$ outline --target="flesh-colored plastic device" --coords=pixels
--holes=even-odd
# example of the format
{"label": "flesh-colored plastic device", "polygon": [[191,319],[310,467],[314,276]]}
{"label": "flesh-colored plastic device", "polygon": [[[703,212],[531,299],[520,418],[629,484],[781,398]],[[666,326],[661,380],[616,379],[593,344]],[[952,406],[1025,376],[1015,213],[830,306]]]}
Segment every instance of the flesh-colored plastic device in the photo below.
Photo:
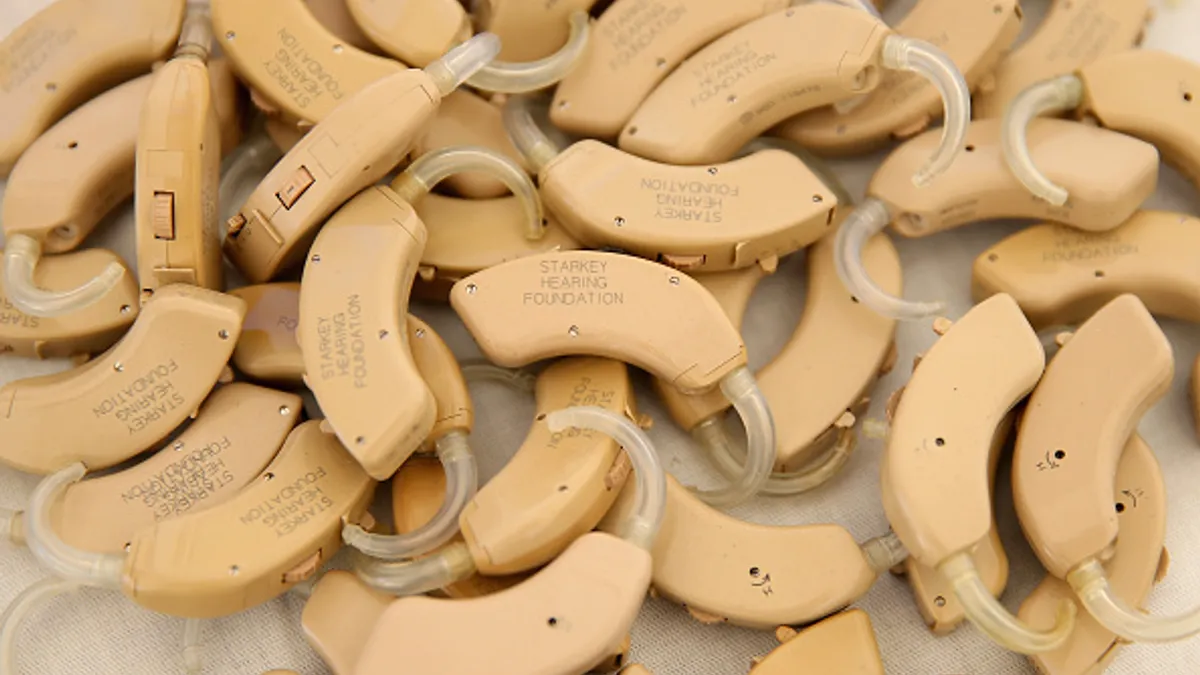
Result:
{"label": "flesh-colored plastic device", "polygon": [[748,458],[739,478],[726,487],[703,493],[709,503],[736,504],[756,493],[768,476],[774,461],[775,436],[770,410],[746,364],[745,350],[739,335],[710,294],[691,278],[669,267],[630,256],[592,251],[572,251],[527,256],[479,272],[456,283],[449,300],[488,359],[505,367],[518,367],[550,357],[578,354],[605,356],[639,366],[685,392],[702,393],[718,386],[739,412],[748,434]]}
{"label": "flesh-colored plastic device", "polygon": [[423,67],[438,58],[456,44],[469,38],[472,33],[471,21],[464,8],[457,0],[425,0],[421,2],[390,2],[386,0],[341,0],[358,28],[373,42],[389,54],[403,62],[418,67]]}
{"label": "flesh-colored plastic device", "polygon": [[181,284],[164,287],[145,305],[130,331],[111,349],[78,368],[61,373],[19,380],[0,388],[0,409],[8,411],[0,421],[0,436],[6,441],[0,449],[0,462],[26,472],[48,474],[80,461],[91,471],[121,463],[157,443],[197,410],[225,369],[240,331],[246,304],[235,297]]}
{"label": "flesh-colored plastic device", "polygon": [[64,0],[51,4],[17,28],[0,42],[0,108],[6,112],[0,122],[0,177],[7,176],[20,156],[36,138],[74,108],[97,94],[132,77],[148,71],[153,63],[169,56],[179,34],[185,6],[184,0]]}
{"label": "flesh-colored plastic device", "polygon": [[912,71],[931,81],[941,94],[945,107],[942,141],[911,178],[919,186],[945,172],[961,149],[970,118],[969,90],[961,74],[947,56],[931,44],[899,36],[873,14],[860,8],[815,2],[775,12],[730,31],[691,56],[661,82],[642,103],[619,135],[620,149],[654,160],[674,164],[711,164],[726,161],[747,142],[782,121],[801,113],[875,90],[885,69]]}
{"label": "flesh-colored plastic device", "polygon": [[441,97],[458,87],[467,76],[492,59],[498,46],[494,37],[484,34],[469,40],[423,70],[405,69],[364,87],[304,136],[272,169],[237,214],[230,219],[224,246],[226,254],[252,283],[264,283],[299,261],[314,239],[318,226],[349,197],[383,177],[406,155],[412,142],[436,111]]}
{"label": "flesh-colored plastic device", "polygon": [[908,178],[938,140],[938,131],[929,131],[901,145],[879,166],[868,187],[868,199],[858,205],[838,231],[837,251],[838,273],[849,290],[863,303],[882,314],[903,319],[917,319],[941,312],[942,302],[908,302],[878,289],[861,267],[858,251],[866,240],[891,223],[892,230],[905,237],[922,237],[975,221],[1009,218],[1030,218],[1053,221],[1088,231],[1109,231],[1128,219],[1155,189],[1159,167],[1158,152],[1152,145],[1118,133],[1075,122],[1051,119],[1032,120],[1028,135],[1030,151],[1051,175],[1069,185],[1076,198],[1061,208],[1031,196],[1006,166],[1001,148],[1001,120],[990,119],[973,122],[954,170],[927,188],[915,188]]}
{"label": "flesh-colored plastic device", "polygon": [[[437,113],[413,143],[412,154],[416,158],[439,149],[464,145],[485,147],[505,155],[524,167],[527,162],[509,138],[505,129],[500,106],[468,90],[460,89],[454,91],[442,100]],[[478,173],[465,173],[449,177],[442,185],[455,194],[472,199],[480,199],[502,197],[508,193],[507,187],[497,179]]]}
{"label": "flesh-colored plastic device", "polygon": [[[843,155],[870,152],[894,140],[904,140],[924,131],[942,115],[939,90],[913,73],[889,71],[861,104],[846,112],[827,107],[804,113],[781,124],[772,132],[823,155]],[[968,87],[974,91],[984,86],[996,65],[1006,54],[1021,30],[1022,12],[1017,0],[921,0],[895,25],[895,31],[907,38],[924,40],[942,50],[962,74]]]}
{"label": "flesh-colored plastic device", "polygon": [[1015,98],[1005,113],[1002,142],[1006,160],[1014,174],[1031,193],[1055,205],[1065,204],[1074,191],[1046,173],[1030,154],[1025,137],[1027,123],[1039,114],[1072,111],[1075,116],[1095,119],[1101,126],[1142,139],[1155,145],[1167,162],[1177,168],[1200,188],[1200,100],[1200,64],[1172,54],[1149,50],[1133,50],[1103,57],[1085,66],[1074,74],[1064,75],[1032,85]]}
{"label": "flesh-colored plastic device", "polygon": [[1035,328],[1079,324],[1117,296],[1128,293],[1138,296],[1153,314],[1200,323],[1200,277],[1186,254],[1200,246],[1200,219],[1181,213],[1142,210],[1112,231],[1092,234],[1053,224],[1038,224],[1009,236],[982,253],[974,262],[972,273],[972,292],[977,300],[998,292],[1013,296]]}
{"label": "flesh-colored plastic device", "polygon": [[[131,274],[124,273],[119,281],[94,303],[77,311],[50,317],[31,316],[24,313],[10,300],[0,277],[0,354],[9,353],[22,357],[47,358],[69,357],[96,354],[107,349],[119,340],[137,316],[140,305],[136,282]],[[40,262],[32,277],[35,284],[52,292],[72,288],[100,274],[111,265],[125,266],[118,255],[105,249],[94,248],[50,257]]]}
{"label": "flesh-colored plastic device", "polygon": [[[1165,578],[1169,557],[1164,544],[1166,530],[1166,495],[1161,468],[1153,452],[1136,433],[1129,437],[1119,460],[1112,498],[1117,512],[1119,535],[1111,558],[1105,564],[1108,577],[1115,593],[1130,606],[1142,606],[1155,582]],[[1088,614],[1080,617],[1071,636],[1062,649],[1030,657],[1038,671],[1047,675],[1097,675],[1103,672],[1116,656],[1122,641]],[[1059,602],[1073,600],[1073,593],[1068,583],[1048,575],[1022,603],[1019,616],[1034,626],[1049,625],[1053,619],[1054,608]]]}
{"label": "flesh-colored plastic device", "polygon": [[980,88],[972,99],[976,119],[1001,117],[1012,99],[1031,84],[1071,72],[1105,55],[1129,50],[1140,43],[1151,12],[1148,0],[1090,0],[1086,2],[1071,0],[1054,0],[1042,22],[1030,36],[1015,47],[992,72],[994,83]]}
{"label": "flesh-colored plastic device", "polygon": [[380,49],[364,32],[357,23],[348,6],[347,0],[305,0],[305,4],[312,15],[318,22],[343,42],[361,50],[375,54],[381,53]]}
{"label": "flesh-colored plastic device", "polygon": [[750,675],[884,675],[883,662],[870,620],[865,611],[852,609],[830,617],[797,633],[767,655],[750,670]]}
{"label": "flesh-colored plastic device", "polygon": [[307,133],[312,127],[297,126],[280,119],[268,117],[264,122],[264,131],[274,144],[276,148],[285,153],[291,150]]}
{"label": "flesh-colored plastic device", "polygon": [[1028,654],[1058,649],[1069,636],[1074,624],[1075,608],[1071,602],[1062,604],[1053,628],[1037,631],[1012,616],[993,596],[982,581],[971,554],[993,527],[990,481],[991,450],[998,425],[1038,382],[1045,364],[1043,347],[1012,297],[996,294],[970,310],[943,334],[916,367],[895,412],[883,461],[881,482],[884,510],[897,536],[918,562],[937,569],[950,583],[968,618],[991,639],[1011,650]]}
{"label": "flesh-colored plastic device", "polygon": [[1175,367],[1170,344],[1142,302],[1134,295],[1122,295],[1105,305],[1075,332],[1054,358],[1032,398],[1021,427],[1014,456],[1013,483],[1017,513],[1023,529],[1040,561],[1054,577],[1067,580],[1083,607],[1104,627],[1128,642],[1162,642],[1182,639],[1200,632],[1200,615],[1196,611],[1172,617],[1156,617],[1142,613],[1122,598],[1109,581],[1103,563],[1110,557],[1115,539],[1119,539],[1117,512],[1112,505],[1112,487],[1121,453],[1142,415],[1168,392]]}
{"label": "flesh-colored plastic device", "polygon": [[232,362],[241,373],[254,380],[294,387],[303,386],[304,364],[296,333],[299,324],[300,284],[296,282],[277,282],[267,284],[247,286],[230,291],[230,295],[241,298],[246,304],[247,309],[241,335],[233,353]]}
{"label": "flesh-colored plastic device", "polygon": [[500,37],[503,46],[498,58],[510,62],[531,62],[548,57],[568,43],[570,30],[569,17],[578,12],[587,13],[597,0],[558,0],[548,3],[543,0],[480,0],[471,4],[476,26]]}

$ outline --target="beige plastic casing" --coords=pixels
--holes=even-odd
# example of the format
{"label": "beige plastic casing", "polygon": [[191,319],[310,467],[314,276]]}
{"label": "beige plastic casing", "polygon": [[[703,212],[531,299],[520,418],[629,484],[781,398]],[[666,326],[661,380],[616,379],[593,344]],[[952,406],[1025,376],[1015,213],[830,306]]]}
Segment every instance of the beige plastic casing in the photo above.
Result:
{"label": "beige plastic casing", "polygon": [[770,653],[757,665],[751,668],[750,675],[885,675],[882,659],[869,616],[862,610],[854,609],[837,614],[803,630],[789,639]]}
{"label": "beige plastic casing", "polygon": [[1200,275],[1188,253],[1200,248],[1200,219],[1180,213],[1142,210],[1113,230],[1102,233],[1087,233],[1054,224],[1039,224],[1013,234],[982,253],[974,262],[972,273],[972,292],[977,300],[1002,291],[1014,297],[1035,328],[1079,324],[1122,293],[1137,295],[1153,314],[1200,323]]}
{"label": "beige plastic casing", "polygon": [[425,441],[435,422],[437,402],[416,368],[405,323],[409,294],[425,239],[425,228],[411,206],[386,187],[371,187],[340,208],[318,234],[308,254],[301,285],[299,323],[296,334],[305,361],[305,383],[312,390],[334,431],[366,471],[377,480],[386,480]]}
{"label": "beige plastic casing", "polygon": [[787,7],[789,0],[760,0],[753,2],[730,2],[726,0],[692,0],[686,3],[667,0],[617,0],[608,7],[593,26],[588,46],[578,65],[557,87],[550,110],[550,121],[565,131],[595,138],[615,138],[643,100],[682,61],[709,42],[752,20]]}
{"label": "beige plastic casing", "polygon": [[[137,285],[132,274],[127,271],[109,291],[96,302],[76,311],[52,317],[28,316],[11,304],[3,290],[3,275],[0,273],[0,354],[11,354],[22,357],[54,358],[96,354],[107,349],[119,340],[137,316],[140,305]],[[42,259],[34,270],[33,279],[38,286],[52,291],[72,289],[94,278],[113,263],[124,264],[120,257],[107,249],[93,248]],[[5,265],[0,259],[0,272]]]}
{"label": "beige plastic casing", "polygon": [[471,37],[472,29],[470,18],[458,0],[424,0],[420,2],[395,2],[391,0],[343,0],[354,21],[369,39],[395,58],[417,67],[423,67],[440,57],[453,46]]}
{"label": "beige plastic casing", "polygon": [[299,261],[312,242],[321,223],[352,195],[376,182],[401,161],[414,138],[434,114],[441,96],[433,80],[422,70],[405,70],[365,87],[305,135],[266,176],[237,214],[229,220],[224,252],[252,283],[264,283]]}
{"label": "beige plastic casing", "polygon": [[1159,162],[1158,151],[1148,143],[1089,125],[1056,119],[1036,118],[1028,126],[1028,147],[1036,165],[1053,181],[1068,189],[1072,198],[1061,208],[1033,196],[1011,173],[1001,151],[1001,120],[995,119],[976,120],[970,125],[965,150],[956,157],[954,168],[926,187],[916,187],[910,177],[922,166],[940,140],[940,129],[931,130],[910,140],[891,153],[878,168],[868,187],[868,193],[886,203],[893,213],[892,229],[905,237],[925,236],[976,221],[1004,218],[1029,218],[1063,223],[1082,230],[1101,231],[1112,229],[1129,218],[1156,187]]}
{"label": "beige plastic casing", "polygon": [[[500,153],[527,169],[528,163],[522,154],[516,149],[505,130],[500,106],[467,89],[457,89],[442,100],[436,114],[413,143],[412,154],[415,158],[440,149],[458,146],[480,146]],[[440,185],[463,197],[480,199],[501,197],[509,193],[509,189],[495,177],[479,172],[464,172],[449,176]],[[373,0],[382,5],[384,0]],[[458,4],[453,0],[446,0],[452,4]],[[497,230],[504,227],[496,223]]]}
{"label": "beige plastic casing", "polygon": [[135,212],[139,286],[144,299],[164,285],[180,283],[218,290],[224,287],[224,265],[218,228],[218,188],[220,177],[220,130],[213,105],[207,67],[202,59],[185,55],[173,58],[155,72],[140,115],[135,167]]}
{"label": "beige plastic casing", "polygon": [[404,70],[404,64],[367,53],[351,46],[323,27],[301,0],[212,0],[212,21],[217,41],[247,85],[278,109],[278,114],[287,119],[315,124],[324,119],[338,105],[377,80]]}
{"label": "beige plastic casing", "polygon": [[435,441],[452,432],[471,433],[474,420],[474,411],[468,388],[455,355],[441,337],[427,323],[409,313],[406,318],[407,343],[418,372],[433,396],[436,413],[433,426],[427,436],[425,448],[432,451]]}
{"label": "beige plastic casing", "polygon": [[161,521],[223,504],[256,478],[270,462],[301,415],[302,403],[300,396],[239,382],[217,388],[201,407],[196,420],[157,453],[129,469],[70,485],[50,510],[53,528],[66,544],[87,552],[121,554],[139,530]]}
{"label": "beige plastic casing", "polygon": [[596,406],[636,419],[632,388],[624,363],[590,356],[558,360],[540,373],[535,386],[537,416],[524,442],[504,468],[484,485],[462,511],[459,520],[461,531],[480,575],[504,575],[531,570],[549,562],[583,534],[593,529],[611,506],[623,487],[628,471],[614,475],[615,465],[622,456],[620,445],[600,431],[571,429],[552,433],[543,418],[547,413],[573,406]]}
{"label": "beige plastic casing", "polygon": [[1121,453],[1143,414],[1167,393],[1175,370],[1170,344],[1141,301],[1132,295],[1121,295],[1100,309],[1074,333],[1053,359],[1032,398],[1021,423],[1013,459],[1013,487],[1016,509],[1021,526],[1036,555],[1050,574],[1062,580],[1081,562],[1102,557],[1118,535],[1118,518],[1112,502],[1113,483]]}
{"label": "beige plastic casing", "polygon": [[278,118],[267,117],[264,122],[264,131],[281,152],[288,153],[304,136],[312,127],[300,127]]}
{"label": "beige plastic casing", "polygon": [[688,271],[723,271],[760,263],[772,269],[779,258],[806,246],[832,230],[839,199],[794,153],[770,148],[737,160],[713,166],[673,166],[645,160],[597,141],[583,140],[568,147],[541,170],[539,179],[543,201],[572,236],[590,248],[614,247]]}
{"label": "beige plastic casing", "polygon": [[551,3],[544,0],[479,0],[473,3],[474,20],[479,30],[485,30],[500,36],[502,47],[497,60],[512,62],[529,62],[548,57],[559,49],[567,42],[569,31],[568,18],[575,11],[588,12],[597,0],[555,0]]}
{"label": "beige plastic casing", "polygon": [[129,332],[110,350],[74,370],[12,382],[0,389],[0,410],[6,411],[0,422],[0,462],[26,472],[48,475],[74,462],[82,462],[90,472],[118,464],[153,446],[197,410],[224,370],[240,331],[246,305],[240,299],[205,289],[178,284],[164,287],[145,305]]}
{"label": "beige plastic casing", "polygon": [[998,65],[992,73],[993,85],[980,88],[971,102],[976,119],[1001,117],[1013,98],[1032,84],[1069,73],[1107,54],[1125,51],[1140,43],[1149,14],[1148,0],[1091,0],[1084,2],[1073,0],[1055,0],[1042,22],[1030,37],[1018,45]]}
{"label": "beige plastic casing", "polygon": [[[397,658],[402,658],[416,670],[427,675],[453,675],[488,672],[497,675],[553,675],[586,671],[611,653],[613,646],[622,642],[643,601],[650,578],[651,558],[646,550],[605,533],[589,533],[580,537],[550,564],[518,586],[488,596],[466,600],[447,600],[412,595],[393,601],[377,623],[354,670],[355,675],[378,675],[394,673]],[[471,635],[474,643],[469,650],[461,648],[461,635]]]}
{"label": "beige plastic casing", "polygon": [[394,600],[393,596],[371,588],[357,578],[353,573],[342,570],[329,570],[315,585],[301,615],[301,624],[307,641],[335,675],[353,675],[359,658],[375,624]]}
{"label": "beige plastic casing", "polygon": [[380,48],[370,40],[356,22],[349,8],[346,0],[305,0],[305,4],[312,15],[317,21],[334,35],[345,43],[364,51],[376,54],[380,54]]}
{"label": "beige plastic casing", "polygon": [[549,357],[576,354],[606,356],[643,368],[686,392],[702,392],[714,387],[726,375],[747,363],[743,342],[715,299],[694,280],[669,267],[625,255],[590,251],[574,251],[524,257],[479,272],[456,283],[450,293],[451,303],[487,357],[501,366],[517,367]]}
{"label": "beige plastic casing", "polygon": [[210,618],[229,615],[258,605],[284,593],[293,585],[308,578],[340,548],[343,521],[355,522],[369,506],[375,485],[333,435],[320,431],[321,421],[313,420],[294,428],[277,455],[255,482],[221,506],[158,523],[136,534],[125,563],[123,591],[139,605],[158,612],[191,618]]}
{"label": "beige plastic casing", "polygon": [[75,107],[110,87],[150,69],[153,63],[168,56],[175,46],[184,14],[184,0],[63,0],[51,4],[10,33],[0,44],[0,109],[6,112],[0,120],[0,178],[7,176],[20,156],[38,136]]}
{"label": "beige plastic casing", "polygon": [[726,161],[750,140],[780,122],[798,114],[873,90],[881,79],[881,45],[892,30],[863,10],[819,1],[775,12],[731,31],[702,48],[667,76],[642,103],[619,135],[620,149],[654,160],[672,164],[704,164]]}
{"label": "beige plastic casing", "polygon": [[303,386],[304,366],[303,358],[295,333],[299,324],[300,286],[299,282],[276,282],[267,284],[247,286],[233,290],[229,293],[246,301],[247,309],[241,335],[234,350],[232,361],[239,371],[251,379],[289,386]]}
{"label": "beige plastic casing", "polygon": [[[1135,432],[1126,442],[1119,461],[1112,498],[1116,505],[1119,534],[1112,557],[1105,565],[1108,581],[1115,594],[1131,606],[1141,606],[1155,583],[1164,579],[1169,557],[1165,546],[1167,504],[1162,472],[1154,453]],[[1121,641],[1087,613],[1080,613],[1070,638],[1060,649],[1030,657],[1038,671],[1047,675],[1101,675],[1115,657]],[[1051,628],[1059,602],[1075,600],[1075,594],[1066,582],[1048,575],[1021,604],[1019,618],[1037,628]]]}
{"label": "beige plastic casing", "polygon": [[990,465],[994,434],[1006,415],[1037,385],[1045,364],[1045,353],[1037,336],[1012,297],[997,294],[972,308],[937,341],[916,367],[895,412],[881,469],[882,502],[889,522],[914,559],[933,568],[954,555],[972,550],[992,529]]}
{"label": "beige plastic casing", "polygon": [[[889,141],[906,139],[924,131],[944,114],[941,95],[933,85],[916,73],[889,70],[866,101],[849,112],[841,113],[829,107],[807,112],[780,125],[773,132],[820,154],[841,155],[865,153],[886,145]],[[1022,13],[1018,0],[921,0],[895,25],[895,32],[906,37],[923,40],[943,51],[955,64],[972,91],[984,87],[997,63],[1005,56],[1021,30]]]}

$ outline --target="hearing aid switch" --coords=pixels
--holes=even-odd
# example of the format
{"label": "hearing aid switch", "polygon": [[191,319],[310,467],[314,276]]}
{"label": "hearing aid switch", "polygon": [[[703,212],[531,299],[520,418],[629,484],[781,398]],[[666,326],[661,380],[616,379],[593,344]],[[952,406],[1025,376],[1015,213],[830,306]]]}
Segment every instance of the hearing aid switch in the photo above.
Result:
{"label": "hearing aid switch", "polygon": [[301,165],[293,173],[280,191],[274,194],[285,209],[290,209],[315,181],[311,173],[305,166]]}
{"label": "hearing aid switch", "polygon": [[154,235],[156,239],[165,240],[175,240],[175,219],[174,208],[175,202],[174,193],[165,191],[156,191],[154,194],[152,215]]}

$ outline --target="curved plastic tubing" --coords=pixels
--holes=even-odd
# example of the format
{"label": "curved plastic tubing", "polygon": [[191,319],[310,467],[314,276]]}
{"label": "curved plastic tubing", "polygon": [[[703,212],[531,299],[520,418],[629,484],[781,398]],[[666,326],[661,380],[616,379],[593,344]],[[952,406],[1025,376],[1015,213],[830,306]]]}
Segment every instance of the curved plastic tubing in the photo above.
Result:
{"label": "curved plastic tubing", "polygon": [[1063,645],[1073,631],[1077,609],[1074,603],[1067,601],[1060,604],[1054,627],[1045,632],[1037,631],[1011,614],[993,595],[981,578],[970,553],[964,552],[950,557],[938,566],[938,570],[950,583],[966,614],[975,625],[991,639],[1007,649],[1025,654],[1031,654],[1051,651]]}
{"label": "curved plastic tubing", "polygon": [[[222,168],[219,186],[218,203],[220,210],[220,222],[226,222],[238,213],[241,205],[245,204],[253,192],[283,155],[278,146],[265,134],[259,134],[240,145],[226,160]],[[220,237],[224,239],[227,228],[220,228]]]}
{"label": "curved plastic tubing", "polygon": [[189,675],[200,675],[203,669],[201,632],[203,626],[202,619],[190,618],[185,620],[183,634],[183,647],[182,651],[185,671]]}
{"label": "curved plastic tubing", "polygon": [[1001,147],[1008,167],[1021,184],[1036,196],[1056,206],[1063,206],[1070,195],[1066,189],[1050,180],[1035,164],[1029,150],[1026,137],[1026,130],[1030,120],[1044,113],[1057,113],[1076,108],[1081,104],[1083,96],[1083,84],[1076,75],[1063,75],[1031,86],[1014,98],[1005,113],[1001,127]]}
{"label": "curved plastic tubing", "polygon": [[[849,459],[855,444],[853,440],[836,444],[820,464],[793,472],[772,472],[759,492],[766,495],[783,496],[799,494],[819,487],[839,472]],[[698,424],[692,431],[692,435],[707,451],[709,456],[725,476],[730,477],[738,475],[743,469],[745,449],[734,444],[727,434],[721,417],[711,417]]]}
{"label": "curved plastic tubing", "polygon": [[934,153],[912,178],[914,184],[920,187],[926,185],[950,168],[956,156],[963,148],[971,117],[970,91],[963,75],[946,54],[927,42],[890,34],[884,41],[882,47],[882,62],[884,67],[916,73],[930,82],[941,94],[944,110],[942,134],[939,144]]}
{"label": "curved plastic tubing", "polygon": [[0,508],[0,542],[7,540],[15,544],[23,543],[23,537],[19,536],[17,528],[19,527],[18,520],[22,517],[20,512],[15,510],[4,508]]}
{"label": "curved plastic tubing", "polygon": [[575,11],[568,18],[570,32],[566,43],[556,52],[544,58],[529,62],[521,63],[492,61],[465,80],[467,84],[480,90],[500,93],[515,94],[537,91],[554,85],[566,77],[578,64],[587,47],[590,30],[588,12]]}
{"label": "curved plastic tubing", "polygon": [[19,594],[9,605],[0,617],[0,675],[17,675],[17,651],[16,638],[21,625],[27,616],[33,611],[47,603],[56,596],[77,590],[85,584],[72,580],[48,577],[31,585]]}
{"label": "curved plastic tubing", "polygon": [[125,555],[101,554],[83,551],[70,546],[61,540],[52,527],[51,509],[67,486],[82,479],[87,470],[82,463],[76,462],[44,478],[35,488],[31,496],[25,522],[27,545],[37,560],[53,575],[84,585],[121,590]]}
{"label": "curved plastic tubing", "polygon": [[484,32],[476,35],[450,50],[439,59],[426,66],[424,70],[435,82],[442,96],[447,96],[497,57],[501,46],[499,37],[494,34]]}
{"label": "curved plastic tubing", "polygon": [[400,197],[412,205],[431,191],[436,184],[454,174],[470,172],[482,172],[502,182],[519,199],[526,216],[525,237],[533,241],[539,240],[546,234],[543,225],[544,214],[541,199],[528,173],[512,159],[494,150],[480,146],[460,146],[444,148],[430,152],[418,158],[392,182],[391,188]]}
{"label": "curved plastic tubing", "polygon": [[355,565],[355,573],[365,584],[379,591],[399,596],[418,595],[437,590],[473,575],[477,570],[467,545],[459,541],[432,555],[412,561],[390,562],[359,555]]}
{"label": "curved plastic tubing", "polygon": [[486,381],[496,382],[530,394],[535,391],[536,381],[536,375],[524,369],[518,368],[504,368],[483,360],[470,360],[460,362],[460,369],[464,378],[468,383]]}
{"label": "curved plastic tubing", "polygon": [[502,110],[503,123],[508,134],[515,147],[527,161],[535,174],[540,174],[544,169],[563,149],[555,143],[535,121],[531,112],[529,99],[521,96],[513,96],[508,98]]}
{"label": "curved plastic tubing", "polygon": [[342,536],[345,543],[372,557],[387,560],[398,560],[416,557],[434,550],[452,539],[459,531],[458,518],[465,506],[474,496],[478,487],[478,477],[475,459],[465,433],[453,431],[435,441],[436,452],[446,475],[445,496],[437,514],[420,528],[403,534],[383,535],[370,533],[357,524],[347,524],[343,529]]}
{"label": "curved plastic tubing", "polygon": [[732,372],[720,381],[720,389],[737,412],[745,428],[747,440],[747,451],[743,464],[729,468],[730,483],[722,488],[703,490],[692,488],[699,499],[714,507],[727,507],[742,503],[762,490],[770,478],[775,459],[775,435],[773,418],[770,408],[753,375],[748,368],[742,367]]}
{"label": "curved plastic tubing", "polygon": [[1068,581],[1077,594],[1085,609],[1109,631],[1130,642],[1170,642],[1187,638],[1200,632],[1200,607],[1184,614],[1167,617],[1157,617],[1146,614],[1130,606],[1113,591],[1107,580],[1105,570],[1094,557],[1068,573]]}
{"label": "curved plastic tubing", "polygon": [[4,251],[5,260],[4,287],[9,301],[23,313],[30,316],[47,317],[61,316],[90,306],[104,297],[118,284],[125,272],[120,263],[112,262],[96,277],[71,290],[51,291],[38,287],[33,280],[34,271],[42,253],[41,243],[26,234],[12,233],[7,239]]}
{"label": "curved plastic tubing", "polygon": [[887,293],[871,279],[862,262],[862,251],[867,242],[886,227],[892,218],[886,203],[874,198],[868,198],[858,205],[837,230],[834,255],[837,274],[848,291],[862,303],[883,316],[900,320],[917,320],[943,312],[946,304],[942,301],[930,302],[917,302],[907,301]]}

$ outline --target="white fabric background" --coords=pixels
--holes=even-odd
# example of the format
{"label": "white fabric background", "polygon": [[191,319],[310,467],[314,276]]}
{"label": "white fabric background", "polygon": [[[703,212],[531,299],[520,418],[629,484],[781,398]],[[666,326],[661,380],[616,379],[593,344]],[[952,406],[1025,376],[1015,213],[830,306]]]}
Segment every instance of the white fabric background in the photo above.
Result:
{"label": "white fabric background", "polygon": [[[21,636],[21,672],[54,675],[82,673],[128,673],[133,675],[181,672],[181,620],[144,611],[116,593],[96,590],[58,599],[32,617]],[[1183,611],[1200,602],[1200,501],[1195,488],[1200,479],[1200,457],[1186,393],[1187,373],[1200,346],[1195,325],[1164,323],[1176,349],[1177,375],[1171,394],[1144,418],[1139,428],[1162,462],[1170,495],[1168,546],[1174,563],[1165,582],[1153,591],[1147,608],[1157,614]],[[889,674],[1033,674],[1029,662],[990,643],[968,624],[946,638],[931,636],[915,609],[906,582],[886,575],[855,605],[870,613]],[[659,675],[721,675],[746,673],[752,657],[765,654],[777,644],[771,634],[732,627],[700,625],[672,602],[648,600],[633,630],[633,657]],[[206,674],[257,674],[272,668],[292,668],[308,675],[328,672],[304,641],[298,625],[302,600],[287,596],[238,615],[206,623],[204,630]],[[863,438],[843,474],[811,495],[779,499],[759,498],[735,510],[738,518],[775,525],[830,522],[842,523],[860,541],[887,531],[877,486],[881,441]],[[969,308],[969,268],[977,253],[1017,228],[1016,224],[977,224],[923,240],[899,240],[909,298],[947,298],[954,318]],[[764,364],[789,335],[803,307],[803,256],[798,254],[762,284],[750,308],[744,329],[754,367]],[[478,424],[473,438],[485,478],[495,473],[522,440],[532,417],[532,401],[495,385],[474,387]],[[669,470],[688,483],[714,480],[703,459],[672,425],[639,374],[640,406],[658,421],[651,433]],[[1141,645],[1124,648],[1109,672],[1118,675],[1154,673],[1165,675],[1200,672],[1200,638],[1169,645]],[[997,508],[1012,571],[1004,602],[1013,610],[1044,574],[1022,538],[1013,516],[1006,475],[1002,475]],[[1187,0],[1162,6],[1147,35],[1146,47],[1166,49],[1200,61],[1200,6]],[[871,416],[880,417],[882,401],[908,378],[913,355],[928,348],[935,339],[927,321],[899,326],[899,366],[876,387]],[[0,607],[43,576],[29,552],[0,544]],[[433,324],[461,359],[480,355],[475,345],[448,307],[416,306],[413,311]],[[1200,199],[1192,185],[1165,168],[1158,193],[1147,206],[1200,214]],[[122,207],[89,244],[113,248],[134,265],[132,207]],[[0,467],[0,506],[19,507],[26,502],[37,478]],[[62,369],[66,364],[0,357],[0,382]],[[834,164],[852,194],[860,197],[879,157]],[[0,0],[0,35],[6,34],[48,0]],[[1026,0],[1027,34],[1044,14],[1048,0]],[[892,0],[886,16],[893,21],[914,4],[913,0]],[[403,654],[397,654],[397,673],[405,672]]]}

